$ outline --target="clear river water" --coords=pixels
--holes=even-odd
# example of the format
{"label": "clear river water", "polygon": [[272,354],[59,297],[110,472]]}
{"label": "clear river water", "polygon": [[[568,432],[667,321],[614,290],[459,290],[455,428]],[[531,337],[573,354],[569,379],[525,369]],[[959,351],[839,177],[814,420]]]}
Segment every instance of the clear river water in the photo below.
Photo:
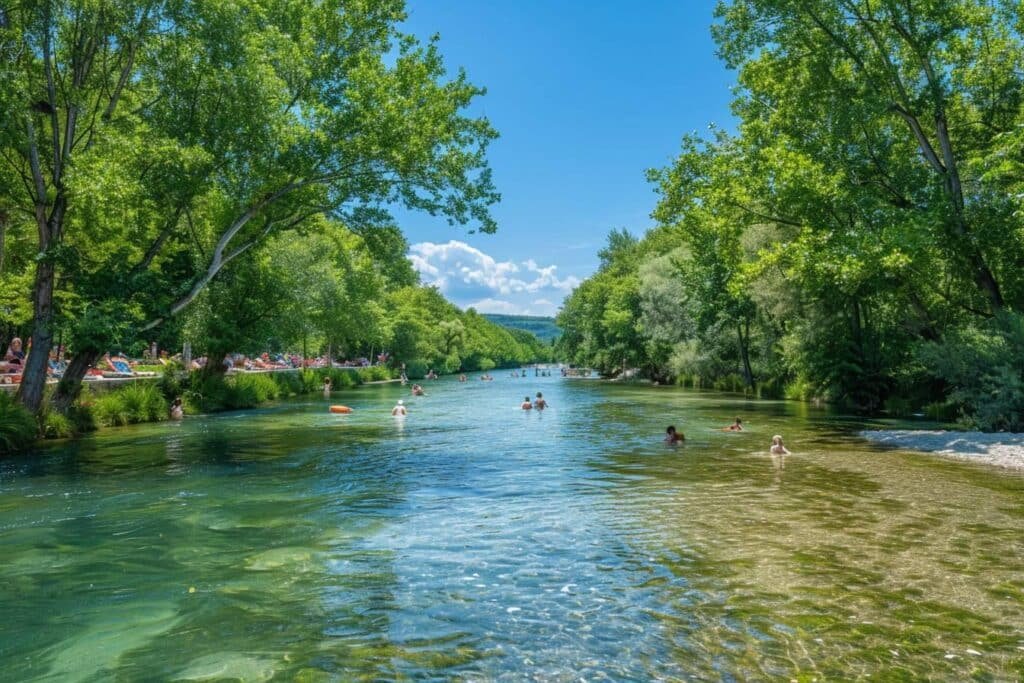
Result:
{"label": "clear river water", "polygon": [[[306,681],[397,680],[515,681],[781,680],[1018,680],[1024,678],[1024,474],[870,445],[855,435],[866,423],[794,403],[753,401],[707,393],[556,378],[513,379],[498,371],[496,382],[441,380],[427,384],[427,397],[413,398],[398,385],[374,386],[242,412],[120,429],[49,447],[38,457],[0,462],[0,681],[104,681],[181,680]],[[543,412],[518,410],[522,397],[540,390],[552,406]],[[782,461],[766,453],[773,433],[783,434],[792,453]],[[686,444],[675,449],[661,443],[667,423],[686,432]],[[398,397],[410,406],[410,416],[396,421],[388,412]],[[739,414],[748,428],[740,434],[716,431]],[[353,406],[352,415],[329,415],[329,402]]]}

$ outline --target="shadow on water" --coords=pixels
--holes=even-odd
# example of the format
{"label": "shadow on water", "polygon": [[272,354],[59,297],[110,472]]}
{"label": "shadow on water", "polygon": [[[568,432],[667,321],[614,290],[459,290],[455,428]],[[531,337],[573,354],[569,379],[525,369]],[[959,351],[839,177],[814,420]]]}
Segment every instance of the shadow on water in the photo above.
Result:
{"label": "shadow on water", "polygon": [[[430,382],[427,397],[415,400],[399,387],[366,388],[335,396],[357,409],[351,416],[330,416],[322,401],[287,402],[262,410],[122,429],[45,449],[42,457],[0,463],[0,534],[6,556],[0,567],[0,654],[9,680],[389,680],[414,678],[457,680],[844,679],[1012,679],[1024,676],[1024,477],[897,450],[877,450],[855,436],[865,423],[799,404],[768,402],[670,389],[501,376],[493,383]],[[523,395],[541,389],[553,408],[543,412],[517,410]],[[773,433],[784,434],[793,456],[769,457],[766,449]],[[665,447],[660,437],[671,422],[687,434],[682,447]],[[397,422],[387,414],[397,397],[407,398],[410,416]],[[720,431],[738,415],[747,427],[741,434]]]}

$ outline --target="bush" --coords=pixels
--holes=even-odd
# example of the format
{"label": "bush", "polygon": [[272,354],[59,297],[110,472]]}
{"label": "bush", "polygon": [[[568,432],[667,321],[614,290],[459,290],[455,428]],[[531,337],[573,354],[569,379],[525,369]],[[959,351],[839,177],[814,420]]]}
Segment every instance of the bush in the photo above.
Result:
{"label": "bush", "polygon": [[41,423],[42,427],[41,431],[44,438],[49,439],[55,439],[68,438],[75,435],[77,431],[73,422],[69,417],[59,412],[51,411],[47,411],[42,417]]}
{"label": "bush", "polygon": [[281,392],[278,385],[272,378],[265,374],[240,374],[234,376],[228,383],[230,387],[229,396],[229,408],[251,408],[278,398]]}
{"label": "bush", "polygon": [[357,375],[362,382],[385,381],[391,379],[391,374],[389,370],[386,366],[378,365],[359,369]]}
{"label": "bush", "polygon": [[168,418],[169,406],[160,389],[155,383],[137,383],[97,396],[92,405],[92,413],[99,424],[105,426],[121,426],[129,424],[160,421]]}
{"label": "bush", "polygon": [[188,390],[184,392],[184,399],[190,409],[188,412],[216,412],[231,409],[231,390],[222,375],[207,376],[197,371],[191,375]]}
{"label": "bush", "polygon": [[98,426],[91,403],[80,403],[69,408],[67,415],[73,426],[73,430],[75,434],[80,434],[98,430]]}
{"label": "bush", "polygon": [[36,421],[32,414],[15,401],[14,396],[5,391],[0,391],[0,454],[6,454],[22,450],[30,446],[37,439],[38,429]]}
{"label": "bush", "polygon": [[[414,359],[406,362],[406,374],[409,379],[423,379],[426,375],[429,368],[426,360],[419,359]],[[481,361],[481,370],[493,368],[494,365],[492,360],[490,368],[483,367],[483,361]]]}
{"label": "bush", "polygon": [[941,342],[929,344],[922,348],[920,353],[924,366],[951,388],[947,401],[961,410],[963,423],[968,427],[991,431],[1004,430],[1024,430],[1024,316],[1006,313],[982,325],[948,332]]}

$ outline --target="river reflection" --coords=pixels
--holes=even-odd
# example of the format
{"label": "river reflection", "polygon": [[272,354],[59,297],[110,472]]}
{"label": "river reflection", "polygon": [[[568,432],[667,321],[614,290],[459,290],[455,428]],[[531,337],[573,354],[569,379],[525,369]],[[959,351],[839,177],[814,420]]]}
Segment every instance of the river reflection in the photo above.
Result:
{"label": "river reflection", "polygon": [[[499,378],[492,383],[440,380],[420,399],[397,387],[367,387],[343,395],[353,415],[328,415],[325,400],[293,402],[262,410],[117,430],[48,450],[41,458],[0,464],[0,598],[4,607],[0,641],[4,680],[388,680],[415,678],[478,680],[591,680],[815,678],[1020,678],[1024,669],[1024,477],[910,453],[872,449],[853,435],[861,423],[796,404],[760,402],[661,388],[637,388],[576,380]],[[521,395],[541,389],[553,407],[545,412],[517,410]],[[668,449],[660,441],[667,423],[686,432],[686,444]],[[793,456],[770,456],[767,449],[774,433],[783,433]],[[410,417],[395,421],[388,413],[398,397],[408,398]],[[738,414],[748,428],[740,434],[719,431]]]}

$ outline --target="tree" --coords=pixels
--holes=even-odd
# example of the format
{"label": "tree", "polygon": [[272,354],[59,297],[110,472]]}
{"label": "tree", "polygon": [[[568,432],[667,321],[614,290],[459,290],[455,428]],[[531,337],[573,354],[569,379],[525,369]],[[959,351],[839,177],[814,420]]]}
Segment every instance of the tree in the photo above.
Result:
{"label": "tree", "polygon": [[[57,317],[56,289],[67,284],[61,273],[75,273],[76,297],[95,311],[120,311],[109,295],[140,300],[117,320],[146,336],[184,311],[224,269],[272,235],[300,228],[318,215],[330,215],[352,226],[377,226],[388,220],[382,207],[393,203],[448,216],[453,223],[473,222],[486,232],[495,229],[487,207],[497,200],[483,154],[495,133],[487,121],[461,113],[481,91],[461,73],[448,80],[435,39],[423,46],[397,29],[405,14],[399,0],[358,3],[332,1],[287,6],[263,0],[174,4],[140,1],[101,6],[82,0],[24,2],[8,11],[0,42],[19,56],[7,73],[13,96],[0,98],[4,163],[23,181],[4,200],[34,219],[39,242],[33,296],[33,347],[19,397],[27,407],[38,409]],[[89,235],[82,204],[87,195],[122,207],[133,216],[123,223],[106,222],[101,241]],[[77,354],[59,390],[67,401],[104,340],[78,334]],[[81,259],[92,247],[104,254],[130,244],[111,271],[111,258]],[[123,285],[99,284],[102,272]],[[78,278],[86,270],[98,277]]]}

